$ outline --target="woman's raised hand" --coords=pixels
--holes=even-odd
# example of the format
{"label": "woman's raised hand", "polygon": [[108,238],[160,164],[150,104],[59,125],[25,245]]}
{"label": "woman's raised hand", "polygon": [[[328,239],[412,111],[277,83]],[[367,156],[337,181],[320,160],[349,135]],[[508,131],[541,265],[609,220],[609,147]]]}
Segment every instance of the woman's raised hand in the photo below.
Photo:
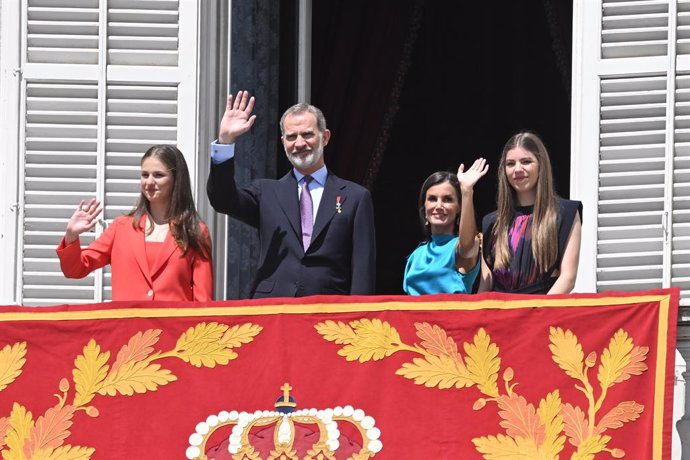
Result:
{"label": "woman's raised hand", "polygon": [[472,190],[474,186],[479,180],[482,177],[488,172],[489,166],[484,158],[481,157],[474,161],[473,165],[466,171],[465,170],[464,164],[460,164],[457,175],[462,190]]}
{"label": "woman's raised hand", "polygon": [[82,200],[68,222],[65,234],[65,243],[69,244],[78,239],[79,235],[94,228],[97,222],[97,218],[100,214],[102,212],[101,203],[93,198],[87,203],[83,200]]}

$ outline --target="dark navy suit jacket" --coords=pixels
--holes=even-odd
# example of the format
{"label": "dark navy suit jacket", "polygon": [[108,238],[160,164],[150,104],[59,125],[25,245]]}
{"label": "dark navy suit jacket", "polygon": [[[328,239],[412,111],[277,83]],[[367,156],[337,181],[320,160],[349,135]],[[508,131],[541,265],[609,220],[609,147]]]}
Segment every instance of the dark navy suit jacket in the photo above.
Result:
{"label": "dark navy suit jacket", "polygon": [[360,185],[339,178],[329,171],[317,213],[310,245],[305,253],[302,242],[297,182],[292,171],[280,179],[257,179],[245,187],[238,187],[234,179],[234,158],[218,164],[212,163],[207,188],[209,200],[216,211],[227,214],[257,228],[259,233],[260,249],[258,269],[252,292],[253,298],[276,297],[291,297],[324,294],[372,295],[375,289],[375,232],[372,200],[369,191]]}

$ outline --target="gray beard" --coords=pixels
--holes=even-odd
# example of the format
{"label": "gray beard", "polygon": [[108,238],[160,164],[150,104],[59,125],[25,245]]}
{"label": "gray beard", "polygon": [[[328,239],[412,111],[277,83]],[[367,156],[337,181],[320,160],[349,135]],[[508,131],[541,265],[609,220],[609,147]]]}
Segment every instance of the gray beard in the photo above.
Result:
{"label": "gray beard", "polygon": [[294,167],[300,169],[308,169],[312,167],[319,162],[323,153],[316,150],[312,150],[308,155],[304,156],[287,154],[288,159],[293,166]]}

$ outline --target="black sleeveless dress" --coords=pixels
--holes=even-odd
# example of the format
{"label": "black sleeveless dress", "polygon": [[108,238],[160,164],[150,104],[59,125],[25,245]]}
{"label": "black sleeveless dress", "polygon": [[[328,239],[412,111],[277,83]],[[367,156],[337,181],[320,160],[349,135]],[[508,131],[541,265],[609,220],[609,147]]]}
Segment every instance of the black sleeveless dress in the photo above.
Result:
{"label": "black sleeveless dress", "polygon": [[551,276],[559,267],[574,220],[578,212],[581,220],[582,212],[582,203],[578,201],[558,199],[559,214],[557,219],[558,231],[558,257],[556,263],[544,273],[539,273],[535,262],[533,258],[531,245],[532,241],[531,229],[533,217],[533,206],[517,207],[515,215],[509,231],[509,247],[511,254],[511,260],[509,266],[499,270],[494,268],[495,252],[495,243],[492,236],[492,230],[497,218],[497,212],[495,211],[485,216],[482,221],[482,229],[484,238],[483,251],[484,258],[493,275],[493,291],[513,293],[546,294],[558,278]]}

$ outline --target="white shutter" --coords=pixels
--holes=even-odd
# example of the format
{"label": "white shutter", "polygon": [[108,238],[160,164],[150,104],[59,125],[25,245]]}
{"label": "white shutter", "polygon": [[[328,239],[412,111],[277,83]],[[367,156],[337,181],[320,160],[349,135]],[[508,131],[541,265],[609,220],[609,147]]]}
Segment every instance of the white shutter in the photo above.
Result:
{"label": "white shutter", "polygon": [[[55,252],[69,218],[80,200],[96,197],[104,203],[103,224],[131,210],[139,196],[139,164],[141,156],[151,145],[162,143],[177,144],[184,152],[192,169],[196,128],[193,116],[180,119],[178,105],[195,100],[196,84],[196,58],[196,1],[187,0],[24,0],[25,12],[22,111],[24,120],[22,148],[24,181],[20,196],[21,215],[18,266],[18,303],[33,305],[90,302],[110,299],[110,269],[100,270],[81,280],[68,280],[62,275]],[[86,245],[104,229],[100,224],[92,234],[82,236],[82,245]]]}
{"label": "white shutter", "polygon": [[[27,302],[63,303],[68,300],[92,301],[94,297],[93,290],[93,274],[83,280],[68,280],[64,278],[55,255],[56,243],[64,233],[66,223],[80,199],[97,195],[97,176],[98,86],[93,84],[37,83],[26,82],[26,116],[24,165],[23,286],[22,295]],[[85,235],[83,241],[86,245],[93,239],[91,235]]]}
{"label": "white shutter", "polygon": [[596,291],[650,289],[664,286],[664,264],[668,264],[668,256],[665,251],[665,215],[668,200],[666,174],[668,149],[667,142],[667,103],[672,100],[667,76],[671,71],[665,63],[654,58],[666,56],[669,50],[669,0],[641,1],[605,1],[601,5],[601,43],[599,69],[599,101],[600,105],[599,128],[597,219]]}
{"label": "white shutter", "polygon": [[599,163],[597,282],[597,290],[623,290],[662,287],[664,189],[665,173],[666,77],[633,77],[601,79],[600,98],[601,105]]}
{"label": "white shutter", "polygon": [[671,285],[681,287],[682,298],[681,303],[685,306],[690,305],[690,0],[677,0],[676,50],[677,54],[676,85],[674,108],[674,137],[672,220]]}
{"label": "white shutter", "polygon": [[585,219],[583,225],[583,249],[577,290],[585,291],[630,290],[676,286],[681,288],[681,304],[690,306],[690,0],[644,0],[605,0],[600,2],[576,1],[574,16],[576,38],[574,52],[572,195],[585,199]]}
{"label": "white shutter", "polygon": [[[690,250],[690,76],[685,68],[683,74],[679,74],[676,79],[674,130],[674,145],[672,202],[671,285],[680,287],[686,305],[690,305]],[[683,52],[687,53],[688,49],[683,46]],[[688,9],[689,3],[684,7]]]}

